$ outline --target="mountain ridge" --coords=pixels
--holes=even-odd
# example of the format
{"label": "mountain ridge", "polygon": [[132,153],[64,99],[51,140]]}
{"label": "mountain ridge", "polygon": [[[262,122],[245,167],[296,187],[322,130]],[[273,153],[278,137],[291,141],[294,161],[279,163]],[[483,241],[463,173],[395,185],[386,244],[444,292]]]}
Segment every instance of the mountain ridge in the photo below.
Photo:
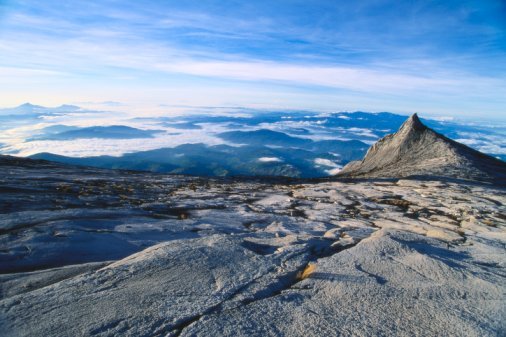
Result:
{"label": "mountain ridge", "polygon": [[506,163],[493,157],[489,156],[446,137],[423,124],[415,113],[404,122],[397,132],[387,135],[370,147],[362,160],[348,163],[338,175],[339,177],[360,178],[400,178],[418,175],[426,175],[502,183],[506,177]]}

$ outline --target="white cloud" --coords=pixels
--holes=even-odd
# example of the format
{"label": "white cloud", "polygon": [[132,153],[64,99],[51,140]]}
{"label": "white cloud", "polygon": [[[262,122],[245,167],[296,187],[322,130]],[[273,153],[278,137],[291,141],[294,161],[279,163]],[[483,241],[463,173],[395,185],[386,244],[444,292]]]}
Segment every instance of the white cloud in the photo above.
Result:
{"label": "white cloud", "polygon": [[105,155],[119,156],[126,153],[150,150],[167,147],[174,147],[184,144],[190,144],[203,143],[207,145],[217,145],[225,143],[220,139],[201,132],[188,131],[177,135],[164,134],[153,138],[145,139],[88,139],[84,140],[80,139],[65,141],[34,141],[9,145],[2,151],[14,151],[21,156],[27,156],[42,152],[50,152],[56,154],[75,157],[81,157]]}
{"label": "white cloud", "polygon": [[283,160],[279,158],[275,157],[261,157],[257,159],[259,160],[257,161],[262,162],[267,162],[265,163],[272,162],[282,162]]}
{"label": "white cloud", "polygon": [[342,168],[342,165],[340,165],[328,159],[320,158],[315,158],[314,163],[318,166],[316,167],[322,166],[330,168],[323,171],[325,172],[329,175],[334,175],[338,173]]}
{"label": "white cloud", "polygon": [[338,167],[338,168],[331,169],[329,170],[325,170],[326,173],[330,175],[335,175],[341,171],[342,169],[342,167]]}
{"label": "white cloud", "polygon": [[170,63],[162,62],[153,64],[154,68],[163,71],[188,74],[199,76],[214,77],[254,81],[275,81],[340,88],[365,92],[401,92],[438,87],[445,91],[460,84],[457,80],[442,78],[430,78],[377,70],[356,67],[334,66],[316,66],[308,64],[294,64],[253,60],[247,61],[214,61],[174,60]]}
{"label": "white cloud", "polygon": [[[373,110],[380,109],[397,112],[413,110],[446,114],[502,114],[506,95],[506,85],[502,72],[478,71],[487,64],[496,69],[495,63],[481,55],[458,55],[442,57],[397,34],[384,36],[377,28],[372,35],[368,24],[363,31],[354,29],[361,23],[346,17],[327,28],[301,25],[282,15],[237,15],[244,6],[235,6],[230,11],[211,10],[205,6],[130,2],[119,5],[105,1],[99,4],[79,1],[69,2],[63,10],[49,1],[23,1],[20,5],[7,10],[3,17],[0,41],[0,88],[4,94],[4,101],[31,100],[36,97],[66,100],[125,100],[130,105],[134,97],[146,103],[164,99],[206,104],[260,104],[271,107],[302,107],[312,109],[329,109],[343,108]],[[402,27],[406,34],[419,38],[419,31],[432,32],[436,28],[455,33],[476,32],[480,25],[458,25],[458,29],[448,29],[442,20],[432,18],[421,25],[397,16],[383,27]],[[269,48],[282,46],[291,40],[299,40],[310,47],[303,50],[288,48],[280,55]],[[470,57],[478,69],[458,65]],[[199,79],[204,81],[205,89],[196,94]],[[265,48],[250,48],[252,42],[262,42]],[[91,18],[103,18],[100,27]],[[434,34],[428,42],[433,42],[438,36]],[[342,10],[329,14],[339,16]],[[186,90],[182,99],[182,86]],[[348,9],[357,7],[350,3]],[[416,44],[416,49],[406,41]]]}
{"label": "white cloud", "polygon": [[452,116],[434,116],[436,117],[431,117],[431,119],[442,122],[451,121],[455,120],[456,119]]}
{"label": "white cloud", "polygon": [[315,164],[330,167],[337,167],[340,165],[338,165],[332,161],[328,159],[321,158],[317,158],[314,160]]}

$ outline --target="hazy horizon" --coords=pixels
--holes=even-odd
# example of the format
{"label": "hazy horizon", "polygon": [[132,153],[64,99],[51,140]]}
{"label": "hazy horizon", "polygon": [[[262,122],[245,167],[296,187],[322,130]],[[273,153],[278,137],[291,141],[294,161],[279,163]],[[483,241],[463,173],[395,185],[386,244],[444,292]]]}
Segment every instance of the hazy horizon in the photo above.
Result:
{"label": "hazy horizon", "polygon": [[183,106],[198,107],[239,107],[259,109],[328,111],[387,111],[402,114],[419,113],[431,116],[497,120],[505,118],[506,98],[506,7],[503,1],[446,1],[440,4],[421,1],[402,2],[381,0],[360,1],[347,4],[324,1],[305,2],[293,1],[238,3],[233,1],[165,2],[161,1],[129,2],[103,1],[99,3],[76,1],[66,3],[6,0],[0,2],[0,107],[13,107],[26,102],[47,106],[74,104],[94,109],[127,111],[140,117],[147,114],[179,109]]}

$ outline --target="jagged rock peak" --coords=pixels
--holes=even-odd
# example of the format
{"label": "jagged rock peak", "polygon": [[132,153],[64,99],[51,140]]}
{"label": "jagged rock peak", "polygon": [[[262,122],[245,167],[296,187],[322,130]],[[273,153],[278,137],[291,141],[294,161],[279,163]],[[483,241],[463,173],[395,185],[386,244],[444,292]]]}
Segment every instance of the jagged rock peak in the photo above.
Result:
{"label": "jagged rock peak", "polygon": [[500,182],[506,180],[506,163],[484,154],[448,138],[434,131],[423,124],[416,114],[412,114],[402,125],[396,133],[388,135],[376,142],[368,151],[363,160],[348,163],[338,175],[344,177],[377,178],[397,178],[421,175],[477,180],[485,180],[491,182]]}
{"label": "jagged rock peak", "polygon": [[409,117],[402,125],[399,130],[400,131],[411,130],[422,131],[428,128],[420,121],[420,120],[417,114],[418,113],[415,113]]}
{"label": "jagged rock peak", "polygon": [[[392,134],[390,138],[394,142],[395,146],[399,149],[406,147],[405,143],[409,143],[415,140],[420,138],[424,133],[433,131],[430,129],[421,122],[416,113],[414,113],[404,122],[396,133]],[[380,140],[378,143],[378,145],[382,143]]]}

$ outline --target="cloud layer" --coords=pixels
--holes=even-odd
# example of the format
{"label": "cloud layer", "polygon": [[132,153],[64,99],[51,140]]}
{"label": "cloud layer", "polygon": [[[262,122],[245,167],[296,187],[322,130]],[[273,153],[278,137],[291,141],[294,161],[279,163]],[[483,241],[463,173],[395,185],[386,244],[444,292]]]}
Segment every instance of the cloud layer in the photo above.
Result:
{"label": "cloud layer", "polygon": [[197,4],[157,1],[120,3],[111,0],[94,3],[87,1],[60,2],[56,1],[12,1],[0,2],[0,88],[5,95],[0,104],[15,105],[27,101],[56,105],[65,102],[87,102],[116,107],[121,102],[140,115],[150,106],[162,104],[246,106],[311,109],[385,110],[406,112],[420,111],[436,114],[503,118],[506,105],[506,69],[503,61],[506,56],[506,28],[504,22],[504,2],[497,0],[483,2],[450,0],[437,5],[421,1],[368,0],[346,4],[329,1],[294,2],[290,1],[256,1],[252,3],[201,1]]}

